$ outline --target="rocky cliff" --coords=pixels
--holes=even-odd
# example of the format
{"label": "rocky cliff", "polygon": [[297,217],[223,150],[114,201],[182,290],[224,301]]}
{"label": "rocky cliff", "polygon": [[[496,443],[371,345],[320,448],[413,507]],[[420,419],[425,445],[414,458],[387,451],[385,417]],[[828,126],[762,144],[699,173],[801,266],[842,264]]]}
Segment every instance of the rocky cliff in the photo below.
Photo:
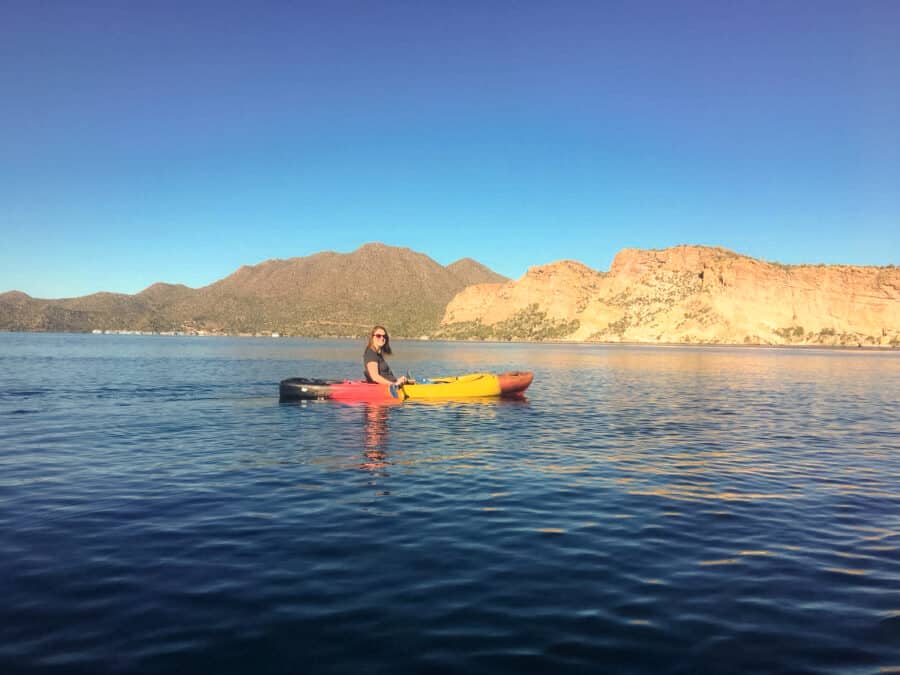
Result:
{"label": "rocky cliff", "polygon": [[794,344],[897,346],[900,342],[900,267],[790,266],[765,262],[722,249],[697,246],[679,246],[663,250],[624,249],[615,258],[608,273],[597,272],[577,262],[565,261],[530,269],[522,279],[505,283],[472,286],[459,293],[448,305],[442,321],[442,335],[457,337],[533,338],[538,337],[579,340],[685,343]]}

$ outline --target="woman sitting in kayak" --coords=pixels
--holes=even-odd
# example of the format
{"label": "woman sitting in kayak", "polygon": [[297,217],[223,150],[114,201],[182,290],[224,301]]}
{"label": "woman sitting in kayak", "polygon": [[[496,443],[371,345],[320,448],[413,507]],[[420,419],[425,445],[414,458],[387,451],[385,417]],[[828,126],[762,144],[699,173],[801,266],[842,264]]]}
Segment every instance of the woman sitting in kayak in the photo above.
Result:
{"label": "woman sitting in kayak", "polygon": [[384,355],[392,353],[389,336],[386,329],[382,326],[376,325],[370,332],[370,336],[363,356],[365,380],[370,383],[391,384],[404,384],[408,381],[405,376],[395,377],[385,359]]}

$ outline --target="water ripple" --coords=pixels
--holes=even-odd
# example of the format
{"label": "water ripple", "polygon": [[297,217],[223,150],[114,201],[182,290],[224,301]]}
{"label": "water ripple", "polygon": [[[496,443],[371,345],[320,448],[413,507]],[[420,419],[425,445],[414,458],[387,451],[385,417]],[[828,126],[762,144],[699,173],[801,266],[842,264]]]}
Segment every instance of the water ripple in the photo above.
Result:
{"label": "water ripple", "polygon": [[0,336],[0,359],[10,376],[0,397],[0,668],[3,673],[54,672],[872,672],[900,667],[900,413],[900,359],[895,355],[804,351],[500,345],[402,345],[416,371],[533,367],[538,375],[527,400],[390,406],[276,403],[278,378],[300,373],[324,377],[359,359],[355,347],[344,343],[102,339],[102,349],[88,336]]}

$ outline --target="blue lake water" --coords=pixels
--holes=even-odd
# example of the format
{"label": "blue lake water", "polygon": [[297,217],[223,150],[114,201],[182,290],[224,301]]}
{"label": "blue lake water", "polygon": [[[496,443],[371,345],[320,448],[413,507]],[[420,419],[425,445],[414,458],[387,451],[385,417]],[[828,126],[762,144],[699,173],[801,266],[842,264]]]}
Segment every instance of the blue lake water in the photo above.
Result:
{"label": "blue lake water", "polygon": [[0,334],[0,673],[217,673],[900,672],[900,353],[823,350],[398,342],[391,362],[395,372],[426,376],[531,368],[537,375],[525,401],[410,402],[388,407],[331,403],[278,404],[278,380],[292,376],[358,378],[363,345],[348,341],[29,334]]}

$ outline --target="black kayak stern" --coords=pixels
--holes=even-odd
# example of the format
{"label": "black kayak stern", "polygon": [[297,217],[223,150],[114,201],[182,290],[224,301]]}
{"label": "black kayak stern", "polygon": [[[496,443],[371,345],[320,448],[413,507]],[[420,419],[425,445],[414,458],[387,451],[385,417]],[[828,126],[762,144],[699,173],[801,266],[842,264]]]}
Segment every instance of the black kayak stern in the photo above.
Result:
{"label": "black kayak stern", "polygon": [[339,380],[329,380],[295,377],[282,380],[279,387],[280,397],[280,401],[317,400],[328,399],[331,385],[339,383]]}

